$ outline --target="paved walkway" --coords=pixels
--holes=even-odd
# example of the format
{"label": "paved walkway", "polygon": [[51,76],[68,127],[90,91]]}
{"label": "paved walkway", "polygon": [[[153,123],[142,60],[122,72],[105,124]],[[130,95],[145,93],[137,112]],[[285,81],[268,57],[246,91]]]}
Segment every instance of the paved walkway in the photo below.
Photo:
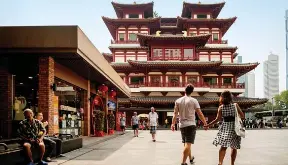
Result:
{"label": "paved walkway", "polygon": [[[180,132],[173,132],[166,130],[162,131],[158,131],[156,143],[151,142],[151,138],[148,131],[142,131],[138,138],[133,138],[131,133],[126,134],[102,143],[95,145],[87,146],[79,150],[69,153],[66,158],[62,158],[49,165],[59,164],[68,165],[179,165],[183,146],[180,140]],[[288,129],[283,130],[252,130],[248,132],[247,138],[242,140],[242,148],[239,152],[236,162],[237,165],[288,165]],[[196,143],[193,147],[192,153],[196,157],[196,161],[195,165],[213,165],[217,164],[218,156],[218,148],[212,145],[211,144],[214,137],[217,131],[214,130],[206,131],[201,130],[197,132]],[[228,153],[224,163],[228,165],[230,164],[230,153]]]}

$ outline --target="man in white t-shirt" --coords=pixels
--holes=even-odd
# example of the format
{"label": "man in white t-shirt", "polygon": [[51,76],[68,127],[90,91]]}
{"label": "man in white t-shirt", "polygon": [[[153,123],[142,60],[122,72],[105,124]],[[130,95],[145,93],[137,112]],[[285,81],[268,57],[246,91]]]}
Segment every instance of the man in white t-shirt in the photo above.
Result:
{"label": "man in white t-shirt", "polygon": [[154,143],[156,141],[155,137],[156,131],[158,124],[158,115],[155,111],[155,108],[153,107],[151,107],[151,111],[148,116],[148,123],[150,127],[150,134],[152,135],[152,139]]}
{"label": "man in white t-shirt", "polygon": [[207,125],[205,118],[200,108],[200,106],[198,102],[195,98],[191,97],[191,95],[193,92],[194,88],[192,84],[188,84],[185,90],[186,95],[180,98],[175,101],[174,113],[171,128],[173,132],[175,129],[175,125],[176,119],[179,113],[179,121],[180,129],[182,137],[182,142],[184,143],[184,147],[182,163],[181,165],[187,165],[186,160],[189,155],[190,161],[190,163],[193,164],[194,157],[192,157],[191,152],[191,144],[194,144],[194,142],[196,134],[196,130],[195,113],[196,112],[201,121],[206,125]]}

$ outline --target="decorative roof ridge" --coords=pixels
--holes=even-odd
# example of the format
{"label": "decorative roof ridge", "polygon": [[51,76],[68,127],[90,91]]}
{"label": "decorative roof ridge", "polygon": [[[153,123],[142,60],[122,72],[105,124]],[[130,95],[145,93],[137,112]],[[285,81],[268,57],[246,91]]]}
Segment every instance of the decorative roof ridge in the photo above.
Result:
{"label": "decorative roof ridge", "polygon": [[145,3],[138,3],[140,4],[134,3],[120,3],[113,1],[110,3],[113,5],[120,5],[129,6],[142,5],[154,5],[154,2],[153,1]]}
{"label": "decorative roof ridge", "polygon": [[173,61],[169,60],[170,61],[145,61],[131,60],[127,60],[129,64],[138,63],[146,64],[153,63],[164,63],[162,64],[168,63],[172,63],[170,62],[175,63],[189,63],[187,64],[192,63],[196,63],[203,64],[207,63],[216,64],[222,64],[222,61],[175,61],[177,60]]}
{"label": "decorative roof ridge", "polygon": [[162,35],[158,36],[154,35],[150,35],[139,33],[135,34],[138,36],[147,37],[147,36],[149,37],[153,37],[157,38],[160,37],[158,38],[164,37],[162,38],[167,37],[183,38],[182,37],[188,38],[192,38],[205,37],[209,37],[212,35],[210,34],[203,34],[192,36],[175,35]]}
{"label": "decorative roof ridge", "polygon": [[257,62],[253,62],[255,63],[222,63],[221,67],[222,66],[226,66],[224,65],[228,66],[237,65],[237,66],[246,65],[257,65],[257,66],[261,63]]}
{"label": "decorative roof ridge", "polygon": [[212,20],[214,21],[217,20],[215,21],[220,20],[218,21],[225,20],[234,20],[234,22],[237,18],[237,16],[225,18],[205,18],[207,19],[203,18],[199,19],[194,19],[188,18],[177,16],[177,19],[184,20],[200,21],[203,20],[201,21],[205,20],[203,21]]}
{"label": "decorative roof ridge", "polygon": [[200,3],[202,2],[198,3],[200,2],[196,3],[191,3],[184,1],[183,0],[183,5],[187,4],[190,5],[200,5],[204,6],[209,5],[222,5],[220,4],[224,5],[227,3],[225,1],[216,3]]}
{"label": "decorative roof ridge", "polygon": [[112,53],[106,53],[102,52],[102,55],[105,56],[113,56]]}
{"label": "decorative roof ridge", "polygon": [[102,19],[105,20],[109,20],[113,21],[118,20],[146,20],[144,21],[151,20],[161,20],[161,17],[155,17],[151,18],[153,17],[145,18],[112,18],[104,16],[102,16]]}

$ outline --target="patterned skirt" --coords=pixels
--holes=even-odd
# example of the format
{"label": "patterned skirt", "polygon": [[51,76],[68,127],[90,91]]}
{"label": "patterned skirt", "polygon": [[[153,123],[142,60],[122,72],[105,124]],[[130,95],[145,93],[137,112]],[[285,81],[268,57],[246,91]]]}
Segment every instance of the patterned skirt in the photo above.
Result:
{"label": "patterned skirt", "polygon": [[215,139],[213,142],[213,143],[215,146],[219,145],[223,147],[230,147],[236,149],[240,149],[241,145],[241,137],[236,134],[235,129],[235,122],[221,122],[223,123],[219,126],[219,130]]}

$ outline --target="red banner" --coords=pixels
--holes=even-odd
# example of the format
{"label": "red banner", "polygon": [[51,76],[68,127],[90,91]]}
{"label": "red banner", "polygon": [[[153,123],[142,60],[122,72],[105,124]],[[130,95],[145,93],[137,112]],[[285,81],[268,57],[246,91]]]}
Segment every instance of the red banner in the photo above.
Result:
{"label": "red banner", "polygon": [[121,115],[124,113],[121,112],[117,112],[116,117],[116,129],[117,131],[121,131],[120,125],[120,121]]}

